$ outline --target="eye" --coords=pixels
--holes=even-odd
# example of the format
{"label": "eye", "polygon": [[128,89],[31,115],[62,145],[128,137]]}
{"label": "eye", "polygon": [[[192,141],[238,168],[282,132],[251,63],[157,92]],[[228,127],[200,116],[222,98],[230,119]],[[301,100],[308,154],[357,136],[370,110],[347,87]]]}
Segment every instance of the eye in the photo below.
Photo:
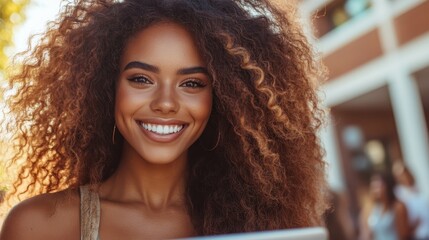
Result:
{"label": "eye", "polygon": [[143,85],[147,84],[151,84],[153,83],[148,77],[141,75],[137,75],[139,76],[134,76],[126,79],[134,84]]}
{"label": "eye", "polygon": [[191,79],[186,81],[180,85],[181,87],[192,88],[204,88],[207,84],[204,82],[200,80],[196,79]]}

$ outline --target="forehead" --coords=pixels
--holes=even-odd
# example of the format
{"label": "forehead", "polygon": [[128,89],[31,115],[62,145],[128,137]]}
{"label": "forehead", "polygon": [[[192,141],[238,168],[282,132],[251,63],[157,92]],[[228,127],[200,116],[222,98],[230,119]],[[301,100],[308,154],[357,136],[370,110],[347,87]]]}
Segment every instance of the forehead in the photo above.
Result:
{"label": "forehead", "polygon": [[172,66],[181,65],[181,67],[198,66],[204,65],[204,62],[191,33],[181,25],[174,23],[167,22],[153,25],[138,32],[127,41],[121,60],[121,65],[122,67],[130,61],[140,61],[162,67],[163,66]]}

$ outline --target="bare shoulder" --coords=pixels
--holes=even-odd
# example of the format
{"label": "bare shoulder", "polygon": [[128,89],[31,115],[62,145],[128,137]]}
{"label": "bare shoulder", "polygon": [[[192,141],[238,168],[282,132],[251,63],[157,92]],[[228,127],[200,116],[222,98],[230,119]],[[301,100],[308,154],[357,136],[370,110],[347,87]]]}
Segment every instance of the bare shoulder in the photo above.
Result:
{"label": "bare shoulder", "polygon": [[79,239],[79,195],[77,190],[65,190],[60,192],[44,194],[33,197],[22,202],[15,206],[8,214],[3,224],[2,230],[0,234],[0,240],[7,240],[12,239],[16,240],[27,239]]}

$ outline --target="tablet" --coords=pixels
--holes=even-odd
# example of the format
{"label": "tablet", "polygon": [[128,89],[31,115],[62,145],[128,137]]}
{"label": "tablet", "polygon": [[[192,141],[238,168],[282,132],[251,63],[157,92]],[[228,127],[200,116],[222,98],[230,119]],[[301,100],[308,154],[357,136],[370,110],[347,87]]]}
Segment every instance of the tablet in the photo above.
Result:
{"label": "tablet", "polygon": [[[326,229],[322,227],[313,227],[311,228],[306,228],[292,229],[282,230],[266,231],[247,233],[228,234],[222,235],[206,236],[202,237],[186,238],[186,240],[328,240],[328,234]],[[180,240],[185,240],[184,238]]]}

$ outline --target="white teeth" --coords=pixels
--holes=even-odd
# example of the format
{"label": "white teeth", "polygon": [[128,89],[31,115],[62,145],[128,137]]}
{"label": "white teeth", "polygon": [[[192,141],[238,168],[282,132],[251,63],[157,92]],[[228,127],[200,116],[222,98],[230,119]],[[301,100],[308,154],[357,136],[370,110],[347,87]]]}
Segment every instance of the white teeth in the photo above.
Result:
{"label": "white teeth", "polygon": [[145,129],[152,132],[162,135],[166,135],[178,132],[183,129],[184,125],[164,125],[148,124],[140,122],[141,126]]}
{"label": "white teeth", "polygon": [[157,129],[153,131],[161,134],[163,134],[163,126],[158,125],[156,128]]}

